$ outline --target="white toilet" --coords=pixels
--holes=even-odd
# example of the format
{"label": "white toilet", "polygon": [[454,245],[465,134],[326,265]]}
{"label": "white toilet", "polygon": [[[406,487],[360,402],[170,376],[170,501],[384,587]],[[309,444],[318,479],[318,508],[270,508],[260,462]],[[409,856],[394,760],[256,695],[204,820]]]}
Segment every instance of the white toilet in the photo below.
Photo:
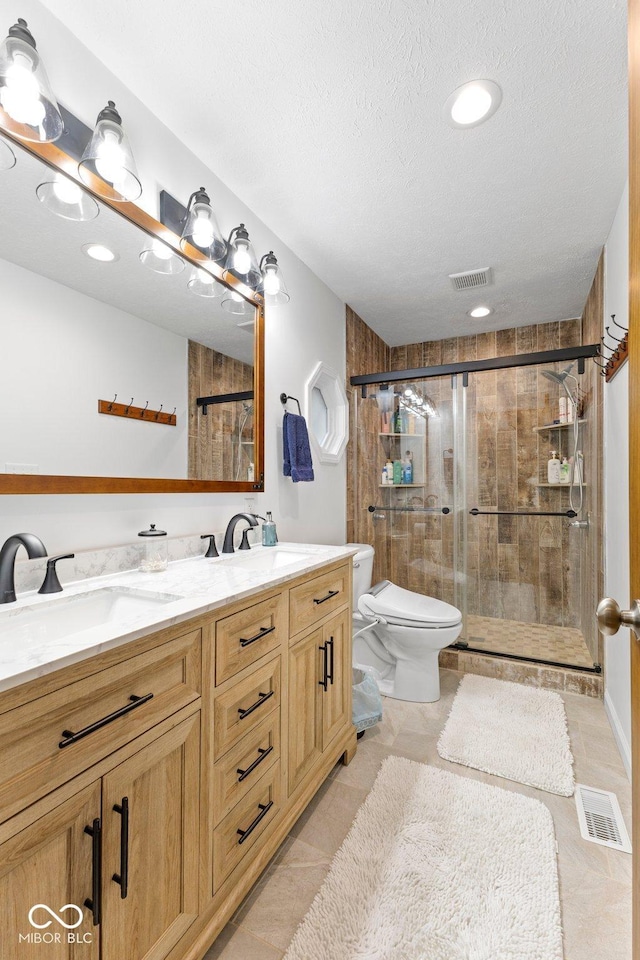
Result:
{"label": "white toilet", "polygon": [[462,616],[459,610],[446,602],[401,588],[386,579],[371,587],[374,551],[371,545],[350,543],[346,546],[359,550],[353,558],[354,620],[353,663],[373,666],[383,677],[377,682],[381,693],[396,699],[421,702],[434,702],[440,698],[440,684],[438,658],[439,652],[458,638],[462,628]]}

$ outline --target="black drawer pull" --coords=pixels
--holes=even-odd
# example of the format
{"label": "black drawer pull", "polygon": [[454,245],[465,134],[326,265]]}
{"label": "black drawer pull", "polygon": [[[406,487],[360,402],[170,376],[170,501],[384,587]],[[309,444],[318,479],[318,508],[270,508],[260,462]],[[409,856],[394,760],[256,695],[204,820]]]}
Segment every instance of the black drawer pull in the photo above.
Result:
{"label": "black drawer pull", "polygon": [[245,647],[261,639],[275,630],[275,626],[268,627],[261,627],[259,633],[254,636],[250,638],[239,638],[239,642],[242,647]]}
{"label": "black drawer pull", "polygon": [[121,886],[121,899],[126,899],[128,892],[128,863],[129,859],[128,855],[129,835],[129,802],[128,797],[122,797],[121,804],[113,804],[113,810],[122,816],[121,827],[120,850],[120,873],[114,873],[111,878]]}
{"label": "black drawer pull", "polygon": [[334,680],[334,639],[332,636],[327,642],[328,651],[329,657],[329,665],[327,671],[327,679],[333,686]]}
{"label": "black drawer pull", "polygon": [[95,818],[92,823],[91,827],[85,825],[84,832],[92,838],[92,897],[84,899],[84,905],[92,911],[93,925],[96,926],[101,923],[101,905],[102,891],[101,887],[102,865],[102,830],[100,818]]}
{"label": "black drawer pull", "polygon": [[323,603],[335,596],[339,594],[340,590],[330,590],[326,596],[318,599],[314,598],[313,602],[318,605]]}
{"label": "black drawer pull", "polygon": [[65,739],[59,742],[59,748],[62,749],[76,742],[130,712],[140,706],[149,701],[155,696],[152,692],[144,696],[131,695],[129,699],[131,702],[108,715],[76,732],[68,730],[63,730],[62,735]]}
{"label": "black drawer pull", "polygon": [[238,844],[242,844],[259,824],[261,820],[265,817],[268,812],[273,805],[273,801],[271,800],[266,804],[258,804],[259,813],[246,830],[238,829],[236,834],[239,834]]}
{"label": "black drawer pull", "polygon": [[322,686],[325,692],[327,691],[328,679],[329,679],[328,666],[328,647],[326,643],[317,648],[323,653],[323,678],[317,683]]}
{"label": "black drawer pull", "polygon": [[243,719],[261,706],[265,702],[274,695],[275,690],[272,690],[267,693],[260,692],[258,700],[248,708],[245,709],[239,708],[238,712],[240,719]]}
{"label": "black drawer pull", "polygon": [[259,765],[273,750],[273,744],[267,748],[258,748],[259,755],[250,765],[250,766],[243,770],[238,768],[236,772],[239,776],[237,782],[240,783],[254,771]]}

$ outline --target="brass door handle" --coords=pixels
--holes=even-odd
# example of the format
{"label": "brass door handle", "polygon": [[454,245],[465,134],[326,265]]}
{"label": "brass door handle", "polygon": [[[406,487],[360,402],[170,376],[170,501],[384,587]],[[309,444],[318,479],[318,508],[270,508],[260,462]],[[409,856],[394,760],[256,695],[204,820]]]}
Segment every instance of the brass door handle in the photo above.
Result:
{"label": "brass door handle", "polygon": [[634,634],[636,639],[640,639],[640,600],[634,599],[629,610],[621,610],[617,602],[611,598],[603,598],[598,605],[596,615],[600,632],[610,636],[615,635],[622,626],[628,626]]}

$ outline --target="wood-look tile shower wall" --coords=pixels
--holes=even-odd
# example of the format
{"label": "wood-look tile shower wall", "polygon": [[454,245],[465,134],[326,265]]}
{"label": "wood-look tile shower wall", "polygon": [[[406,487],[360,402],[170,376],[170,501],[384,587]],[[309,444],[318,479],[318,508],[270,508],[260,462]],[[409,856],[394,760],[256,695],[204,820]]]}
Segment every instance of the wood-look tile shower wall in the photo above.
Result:
{"label": "wood-look tile shower wall", "polygon": [[[348,530],[349,539],[372,543],[384,554],[375,571],[377,578],[388,577],[404,587],[460,604],[462,543],[458,543],[458,556],[454,558],[453,515],[388,512],[375,519],[365,512],[367,503],[442,507],[453,505],[454,394],[448,377],[424,381],[422,387],[438,410],[439,418],[427,420],[425,489],[379,489],[380,471],[387,453],[379,433],[379,412],[374,398],[358,402],[357,467],[350,457],[350,468],[355,475]],[[602,546],[594,532],[573,528],[563,517],[467,517],[467,600],[469,613],[521,621],[581,627],[595,659],[600,659],[593,615],[600,579],[592,574],[598,565]],[[467,505],[489,510],[566,510],[569,506],[569,490],[545,488],[549,452],[560,443],[567,456],[571,430],[538,433],[533,429],[558,417],[559,387],[541,376],[536,366],[472,374],[467,391]],[[583,320],[568,320],[390,348],[388,366],[364,360],[374,342],[378,361],[385,359],[385,345],[358,317],[347,315],[347,374],[403,369],[562,348],[582,344]],[[585,458],[587,508],[600,526],[598,468],[600,383],[594,363],[587,361],[587,374],[581,379],[587,421],[581,435]],[[602,315],[600,268],[585,313],[585,343],[598,341],[591,315]]]}
{"label": "wood-look tile shower wall", "polygon": [[[247,470],[252,447],[245,445],[242,451],[238,452],[238,435],[241,424],[243,439],[253,438],[253,411],[247,414],[241,402],[227,403],[209,406],[206,418],[195,404],[198,397],[252,390],[254,382],[253,367],[196,342],[188,341],[189,396],[189,432],[188,443],[189,479],[210,480],[247,480]],[[242,476],[236,476],[239,470]]]}

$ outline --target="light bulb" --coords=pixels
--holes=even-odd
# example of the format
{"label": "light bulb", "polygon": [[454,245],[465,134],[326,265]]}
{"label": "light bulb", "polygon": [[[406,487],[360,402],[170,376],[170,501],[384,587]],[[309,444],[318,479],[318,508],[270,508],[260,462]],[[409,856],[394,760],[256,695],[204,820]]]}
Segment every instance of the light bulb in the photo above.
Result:
{"label": "light bulb", "polygon": [[82,199],[82,192],[79,186],[71,180],[62,176],[58,176],[53,183],[53,191],[57,199],[66,204],[77,204]]}
{"label": "light bulb", "polygon": [[411,388],[407,388],[404,392],[405,397],[409,397],[408,398],[413,396],[413,391]]}
{"label": "light bulb", "polygon": [[98,147],[95,163],[96,170],[102,179],[114,185],[125,180],[126,176],[125,161],[125,153],[120,144],[117,134],[112,130],[104,129],[103,137]]}
{"label": "light bulb", "polygon": [[231,293],[231,299],[237,302],[242,302],[243,299],[237,292],[233,291]]}
{"label": "light bulb", "polygon": [[277,270],[267,267],[264,279],[264,291],[266,295],[275,296],[280,292],[281,286],[281,282]]}
{"label": "light bulb", "polygon": [[238,273],[247,274],[251,267],[251,259],[246,244],[242,243],[237,245],[233,260],[234,268]]}
{"label": "light bulb", "polygon": [[16,52],[13,57],[13,61],[6,74],[6,85],[0,93],[0,100],[5,111],[17,122],[36,127],[41,125],[46,115],[45,107],[40,98],[40,89],[36,76],[32,73],[33,64],[30,58],[24,54]]}
{"label": "light bulb", "polygon": [[203,213],[198,213],[196,217],[193,229],[192,238],[194,245],[203,248],[209,247],[213,241],[214,237],[214,232],[213,227],[207,215]]}
{"label": "light bulb", "polygon": [[204,270],[198,269],[197,273],[197,277],[200,282],[207,285],[212,285],[214,282],[214,277],[210,274]]}
{"label": "light bulb", "polygon": [[112,262],[119,259],[118,255],[113,251],[104,245],[100,244],[87,244],[82,247],[83,252],[92,259],[101,262]]}
{"label": "light bulb", "polygon": [[492,97],[489,91],[478,85],[470,84],[461,91],[451,109],[451,118],[458,124],[466,125],[477,122],[490,110],[492,103]]}
{"label": "light bulb", "polygon": [[169,260],[173,255],[173,251],[168,246],[158,239],[154,239],[152,242],[152,250],[154,255],[161,260]]}

